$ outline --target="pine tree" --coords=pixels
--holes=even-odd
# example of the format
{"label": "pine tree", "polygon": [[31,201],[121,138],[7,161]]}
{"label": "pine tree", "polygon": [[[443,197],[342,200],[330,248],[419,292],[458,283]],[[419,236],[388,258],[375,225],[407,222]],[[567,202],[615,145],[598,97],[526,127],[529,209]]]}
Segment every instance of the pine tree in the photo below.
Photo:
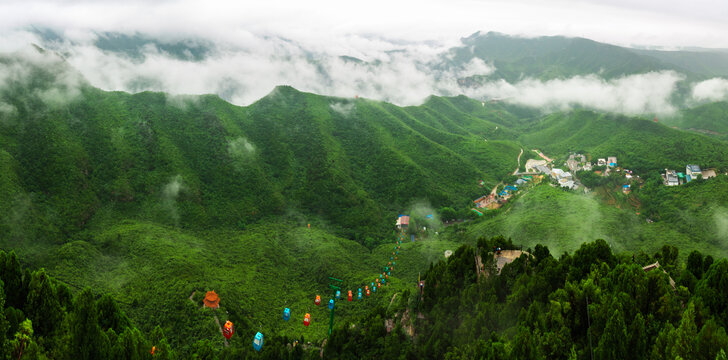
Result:
{"label": "pine tree", "polygon": [[627,358],[627,347],[629,339],[627,336],[627,329],[623,318],[619,310],[615,310],[613,314],[607,322],[603,333],[600,339],[596,354],[596,358],[605,360],[612,359],[623,359]]}
{"label": "pine tree", "polygon": [[695,340],[697,337],[697,329],[694,321],[695,317],[694,303],[690,303],[684,312],[679,326],[672,338],[673,344],[672,343],[671,353],[673,357],[680,357],[684,359],[694,359],[696,355],[695,348]]}
{"label": "pine tree", "polygon": [[46,274],[44,269],[32,273],[29,285],[29,289],[25,306],[25,311],[28,317],[33,323],[37,332],[40,336],[46,336],[51,334],[54,330],[58,328],[63,318],[63,312],[56,296],[55,290],[50,278]]}
{"label": "pine tree", "polygon": [[70,346],[71,358],[82,360],[105,358],[108,352],[108,338],[102,333],[98,323],[98,315],[93,294],[88,288],[77,295],[75,299],[74,310],[70,316]]}

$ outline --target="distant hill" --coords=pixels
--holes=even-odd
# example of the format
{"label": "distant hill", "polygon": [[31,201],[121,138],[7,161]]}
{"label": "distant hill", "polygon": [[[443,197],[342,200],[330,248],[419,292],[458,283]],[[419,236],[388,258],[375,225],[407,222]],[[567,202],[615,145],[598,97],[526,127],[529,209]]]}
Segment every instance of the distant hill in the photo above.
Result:
{"label": "distant hill", "polygon": [[728,102],[722,101],[699,105],[694,107],[684,109],[674,116],[664,118],[664,123],[670,126],[674,126],[678,128],[725,140],[728,140]]}
{"label": "distant hill", "polygon": [[687,70],[675,64],[662,61],[654,57],[641,54],[630,49],[598,42],[582,38],[569,38],[560,36],[525,38],[490,32],[486,34],[476,33],[461,40],[463,44],[450,50],[453,64],[465,64],[473,58],[478,58],[494,64],[496,71],[490,77],[503,79],[512,82],[524,77],[532,77],[544,80],[578,75],[597,74],[608,79],[627,75],[664,70],[673,70],[686,73]]}
{"label": "distant hill", "polygon": [[629,49],[638,54],[650,56],[664,63],[673,65],[694,73],[712,77],[717,76],[728,76],[728,50],[722,49],[681,50],[677,51],[643,50],[644,49]]}

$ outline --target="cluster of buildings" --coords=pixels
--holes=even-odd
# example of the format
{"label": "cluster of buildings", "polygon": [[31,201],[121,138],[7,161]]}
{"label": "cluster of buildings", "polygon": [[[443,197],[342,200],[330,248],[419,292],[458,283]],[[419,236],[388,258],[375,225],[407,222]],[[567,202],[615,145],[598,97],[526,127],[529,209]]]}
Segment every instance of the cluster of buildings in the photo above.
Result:
{"label": "cluster of buildings", "polygon": [[571,153],[569,158],[566,162],[567,166],[570,170],[570,171],[574,172],[582,170],[591,171],[592,169],[592,164],[588,161],[586,156],[582,154],[577,154]]}
{"label": "cluster of buildings", "polygon": [[711,169],[701,170],[700,165],[691,164],[687,164],[684,172],[677,172],[671,169],[665,169],[665,173],[662,175],[664,184],[668,186],[677,186],[691,181],[701,177],[705,179],[717,176],[716,175],[715,169]]}
{"label": "cluster of buildings", "polygon": [[512,194],[518,191],[518,186],[524,185],[529,181],[533,179],[532,176],[524,176],[516,180],[515,184],[505,186],[504,189],[497,193],[498,197],[496,194],[492,194],[485,195],[473,200],[473,202],[476,208],[496,208],[509,199]]}
{"label": "cluster of buildings", "polygon": [[557,181],[561,187],[565,187],[570,189],[574,189],[578,187],[571,172],[562,170],[563,169],[557,168],[550,169],[544,165],[537,165],[536,170],[546,175]]}

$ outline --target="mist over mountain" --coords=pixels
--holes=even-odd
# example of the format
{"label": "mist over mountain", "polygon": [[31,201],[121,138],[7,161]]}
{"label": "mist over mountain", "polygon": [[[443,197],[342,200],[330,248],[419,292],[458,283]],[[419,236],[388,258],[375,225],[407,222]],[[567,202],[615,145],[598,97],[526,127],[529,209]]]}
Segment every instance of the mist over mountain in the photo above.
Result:
{"label": "mist over mountain", "polygon": [[69,36],[47,29],[33,29],[23,35],[34,39],[41,46],[62,54],[93,85],[106,90],[139,91],[162,91],[174,94],[215,94],[238,105],[247,105],[262,97],[278,85],[290,85],[300,90],[341,97],[362,97],[391,102],[400,105],[419,105],[430,95],[453,96],[461,94],[480,100],[495,99],[536,108],[549,112],[581,107],[626,114],[674,114],[677,109],[726,96],[726,88],[714,86],[727,72],[719,66],[713,66],[725,53],[718,51],[700,53],[678,51],[670,52],[625,48],[580,38],[554,37],[527,38],[494,33],[476,33],[464,38],[455,46],[425,42],[405,42],[375,37],[362,37],[348,49],[311,48],[279,36],[248,34],[245,38],[216,39],[174,37],[160,38],[141,33],[91,32]]}

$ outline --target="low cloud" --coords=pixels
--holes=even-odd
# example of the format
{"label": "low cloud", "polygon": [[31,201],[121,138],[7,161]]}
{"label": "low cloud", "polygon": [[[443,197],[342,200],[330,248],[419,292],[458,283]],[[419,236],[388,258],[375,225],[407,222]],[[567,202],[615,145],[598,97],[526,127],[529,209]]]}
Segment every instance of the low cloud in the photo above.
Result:
{"label": "low cloud", "polygon": [[255,146],[251,143],[244,137],[239,137],[235,139],[228,142],[228,152],[233,158],[238,159],[247,159],[255,154]]}
{"label": "low cloud", "polygon": [[671,98],[676,89],[678,82],[684,80],[684,76],[672,71],[662,71],[626,76],[610,80],[606,80],[595,75],[577,76],[571,78],[542,81],[530,78],[512,84],[502,80],[487,83],[477,88],[471,89],[466,93],[472,97],[479,98],[483,97],[498,98],[510,103],[540,108],[546,111],[553,110],[566,110],[574,106],[585,107],[605,111],[628,114],[656,113],[665,114],[673,113],[676,109],[672,103]]}
{"label": "low cloud", "polygon": [[694,85],[692,89],[692,99],[699,102],[708,101],[719,101],[728,99],[728,80],[721,78],[714,78],[700,82]]}
{"label": "low cloud", "polygon": [[15,114],[17,110],[16,109],[13,105],[5,103],[0,101],[0,115],[11,115]]}
{"label": "low cloud", "polygon": [[177,199],[180,193],[181,192],[187,189],[183,182],[181,175],[177,175],[172,177],[168,183],[163,186],[161,197],[161,205],[164,210],[169,216],[175,225],[178,226],[180,218],[177,205]]}
{"label": "low cloud", "polygon": [[352,115],[355,108],[355,103],[350,103],[337,102],[330,104],[330,109],[336,113],[346,118],[350,117]]}
{"label": "low cloud", "polygon": [[[184,109],[191,105],[189,94],[216,94],[236,105],[248,105],[266,95],[278,85],[290,85],[302,91],[346,98],[361,97],[390,102],[401,106],[419,105],[430,95],[453,96],[463,94],[477,99],[498,98],[509,103],[539,108],[547,112],[583,107],[604,111],[634,115],[646,113],[670,114],[676,110],[671,100],[683,75],[672,71],[653,72],[606,79],[596,74],[544,81],[528,77],[512,84],[503,80],[487,80],[496,67],[476,57],[461,66],[448,57],[446,49],[437,44],[391,41],[376,37],[352,36],[352,47],[328,49],[322,47],[304,48],[302,44],[277,37],[246,33],[234,42],[206,42],[204,56],[199,61],[186,57],[176,56],[158,48],[157,43],[147,43],[134,50],[135,56],[125,56],[124,52],[102,50],[93,44],[98,35],[74,35],[72,40],[57,40],[43,44],[64,55],[67,62],[82,73],[89,83],[104,90],[129,92],[158,91],[169,93],[168,104]],[[48,104],[58,105],[79,95],[80,79],[67,72],[56,76],[55,85],[36,94]],[[726,80],[714,79],[695,85],[693,98],[713,99],[728,93]],[[352,110],[343,103],[333,103],[331,110],[348,117]],[[478,81],[461,81],[474,76]],[[0,87],[4,73],[0,72]],[[176,45],[183,40],[174,39]]]}
{"label": "low cloud", "polygon": [[[29,45],[19,50],[1,58],[3,65],[0,69],[0,97],[7,91],[11,91],[19,89],[32,90],[32,94],[50,107],[58,107],[81,98],[81,89],[85,82],[82,76],[72,68],[59,56],[53,53],[41,50]],[[14,109],[14,106],[0,101],[0,113],[7,112]]]}

